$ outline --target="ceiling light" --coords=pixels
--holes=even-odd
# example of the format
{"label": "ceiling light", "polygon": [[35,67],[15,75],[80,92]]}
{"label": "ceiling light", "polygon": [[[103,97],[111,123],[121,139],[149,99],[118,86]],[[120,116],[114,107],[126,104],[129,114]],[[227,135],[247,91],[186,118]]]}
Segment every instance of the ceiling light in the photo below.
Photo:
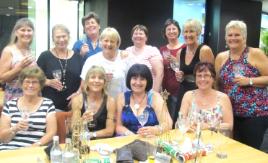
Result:
{"label": "ceiling light", "polygon": [[11,6],[8,7],[9,10],[13,10],[15,8]]}

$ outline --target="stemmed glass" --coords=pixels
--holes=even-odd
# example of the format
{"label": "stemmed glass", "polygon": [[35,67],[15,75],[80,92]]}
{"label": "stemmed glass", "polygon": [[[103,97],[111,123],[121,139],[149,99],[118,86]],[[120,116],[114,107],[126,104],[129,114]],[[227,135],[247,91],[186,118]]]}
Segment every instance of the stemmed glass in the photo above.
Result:
{"label": "stemmed glass", "polygon": [[88,106],[86,111],[89,113],[92,118],[92,119],[89,120],[88,125],[89,129],[92,130],[96,125],[94,120],[94,116],[96,108],[96,103],[94,102],[92,102],[88,104],[90,106]]}
{"label": "stemmed glass", "polygon": [[26,121],[28,123],[28,127],[24,130],[27,131],[29,129],[30,125],[29,119],[30,117],[30,110],[27,108],[22,108],[21,110],[21,114],[22,120]]}
{"label": "stemmed glass", "polygon": [[234,64],[233,67],[233,71],[235,79],[237,77],[243,77],[244,75],[244,71],[243,73],[244,69],[244,65],[239,63],[238,64]]}
{"label": "stemmed glass", "polygon": [[[170,62],[170,66],[174,72],[179,72],[180,70],[180,62],[179,61],[171,60]],[[181,81],[177,79],[177,81],[181,82]]]}
{"label": "stemmed glass", "polygon": [[183,137],[181,138],[184,138],[187,131],[189,130],[190,126],[190,122],[189,118],[180,113],[179,114],[177,121],[175,125],[176,129],[177,127],[181,133]]}
{"label": "stemmed glass", "polygon": [[218,127],[218,131],[217,129],[218,133],[219,139],[220,140],[218,145],[218,149],[216,155],[218,158],[223,159],[227,158],[227,152],[224,150],[223,145],[226,145],[226,140],[227,138],[225,137],[230,137],[231,133],[231,131],[227,125],[223,123],[220,123]]}
{"label": "stemmed glass", "polygon": [[142,114],[137,116],[137,118],[139,122],[141,125],[142,128],[146,123],[148,120],[149,116],[149,112],[145,109]]}
{"label": "stemmed glass", "polygon": [[54,78],[59,80],[60,81],[61,81],[62,75],[62,73],[60,69],[55,69],[57,70],[53,70],[52,73],[52,74]]}
{"label": "stemmed glass", "polygon": [[163,52],[162,50],[163,57],[165,60],[169,60],[168,59],[170,56],[170,50],[164,50]]}

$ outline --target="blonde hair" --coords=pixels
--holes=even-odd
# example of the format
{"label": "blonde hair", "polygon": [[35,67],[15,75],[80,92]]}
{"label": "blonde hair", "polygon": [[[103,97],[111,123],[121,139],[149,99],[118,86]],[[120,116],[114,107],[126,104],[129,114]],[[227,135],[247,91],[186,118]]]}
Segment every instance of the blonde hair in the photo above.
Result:
{"label": "blonde hair", "polygon": [[[34,32],[34,26],[32,22],[33,21],[29,21],[31,20],[27,18],[20,18],[22,19],[18,19],[15,24],[11,33],[9,44],[10,45],[16,43],[17,41],[16,31],[21,28],[25,26],[30,27]],[[33,40],[31,40],[30,45],[32,41]]]}
{"label": "blonde hair", "polygon": [[228,31],[232,28],[238,29],[240,30],[242,35],[245,40],[246,40],[247,36],[247,25],[243,22],[245,21],[236,20],[232,20],[226,25],[225,30],[225,37],[227,37],[227,35]]}
{"label": "blonde hair", "polygon": [[100,36],[100,40],[102,41],[105,37],[107,37],[113,40],[116,40],[117,42],[117,48],[118,46],[118,49],[121,44],[121,38],[118,32],[115,28],[111,27],[106,27],[108,28],[105,28],[102,32]]}
{"label": "blonde hair", "polygon": [[198,35],[200,35],[202,31],[202,23],[201,25],[200,21],[193,19],[190,19],[186,20],[186,21],[183,26],[183,31],[184,31],[186,27],[187,29],[187,27],[193,30],[193,31],[197,32]]}
{"label": "blonde hair", "polygon": [[87,94],[89,90],[88,89],[88,82],[90,77],[95,74],[99,74],[100,75],[103,80],[104,78],[104,85],[103,92],[101,93],[106,94],[107,94],[107,84],[106,73],[103,67],[99,66],[92,66],[88,71],[86,75],[85,82],[84,80],[84,85],[82,89],[82,91],[86,94]]}

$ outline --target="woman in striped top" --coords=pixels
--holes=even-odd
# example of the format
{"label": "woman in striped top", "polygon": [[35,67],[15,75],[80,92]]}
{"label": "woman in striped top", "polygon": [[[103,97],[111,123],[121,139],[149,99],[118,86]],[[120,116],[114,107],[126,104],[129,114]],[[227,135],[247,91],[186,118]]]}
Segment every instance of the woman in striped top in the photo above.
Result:
{"label": "woman in striped top", "polygon": [[36,67],[29,67],[24,69],[23,69],[19,77],[19,81],[21,85],[23,92],[23,96],[9,101],[5,105],[2,114],[0,124],[0,150],[16,149],[21,147],[34,146],[38,146],[48,144],[52,139],[55,134],[57,129],[56,125],[55,108],[51,100],[40,96],[40,92],[43,87],[46,80],[45,76],[43,72],[40,68]]}

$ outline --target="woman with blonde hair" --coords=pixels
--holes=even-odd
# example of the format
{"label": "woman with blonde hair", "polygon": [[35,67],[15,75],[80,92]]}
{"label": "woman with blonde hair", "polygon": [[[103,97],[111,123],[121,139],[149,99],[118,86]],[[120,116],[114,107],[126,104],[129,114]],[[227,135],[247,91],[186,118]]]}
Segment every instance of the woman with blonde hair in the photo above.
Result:
{"label": "woman with blonde hair", "polygon": [[112,97],[108,96],[106,92],[107,85],[106,74],[104,68],[99,66],[92,66],[88,71],[86,75],[82,89],[82,93],[72,98],[72,102],[73,122],[78,119],[82,116],[82,120],[89,121],[89,129],[94,132],[91,132],[91,138],[97,138],[112,137],[114,133],[115,127],[115,107],[116,109],[115,101]]}
{"label": "woman with blonde hair", "polygon": [[18,20],[13,28],[10,38],[10,42],[9,43],[3,50],[1,55],[0,64],[0,81],[4,83],[6,83],[5,90],[5,95],[4,100],[5,102],[12,99],[12,98],[19,97],[22,95],[22,91],[18,83],[18,76],[22,69],[28,66],[36,64],[33,56],[31,53],[30,45],[31,45],[33,39],[34,29],[33,23],[27,18],[22,18]]}
{"label": "woman with blonde hair", "polygon": [[106,27],[103,31],[100,36],[100,40],[103,51],[100,52],[88,58],[85,63],[83,67],[82,72],[80,76],[84,82],[86,75],[87,71],[93,66],[96,65],[101,66],[105,69],[107,80],[107,86],[108,84],[107,91],[108,95],[109,95],[115,98],[118,94],[125,91],[126,89],[125,80],[126,74],[131,64],[128,55],[125,51],[121,51],[119,48],[121,41],[120,35],[116,29],[111,27]]}

